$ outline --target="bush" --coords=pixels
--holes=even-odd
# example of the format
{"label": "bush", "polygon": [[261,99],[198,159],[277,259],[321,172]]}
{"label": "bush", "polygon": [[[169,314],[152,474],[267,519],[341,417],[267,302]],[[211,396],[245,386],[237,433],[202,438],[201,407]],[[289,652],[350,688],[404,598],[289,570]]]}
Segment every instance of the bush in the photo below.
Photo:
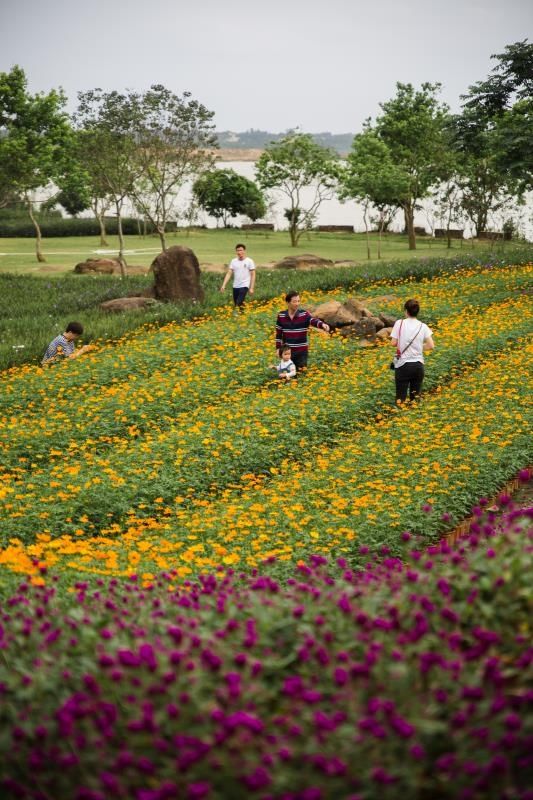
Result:
{"label": "bush", "polygon": [[[38,218],[43,238],[78,236],[100,236],[100,228],[96,219],[90,218],[70,218],[52,217],[48,215]],[[15,218],[0,218],[0,237],[12,237],[33,238],[35,234],[35,229],[29,218],[22,219],[18,214]],[[139,235],[139,224],[150,234],[156,233],[152,223],[143,223],[134,218],[123,218],[122,223],[124,235]],[[105,219],[106,231],[109,235],[117,235],[117,221],[115,217]],[[176,230],[176,224],[167,224],[167,231]]]}

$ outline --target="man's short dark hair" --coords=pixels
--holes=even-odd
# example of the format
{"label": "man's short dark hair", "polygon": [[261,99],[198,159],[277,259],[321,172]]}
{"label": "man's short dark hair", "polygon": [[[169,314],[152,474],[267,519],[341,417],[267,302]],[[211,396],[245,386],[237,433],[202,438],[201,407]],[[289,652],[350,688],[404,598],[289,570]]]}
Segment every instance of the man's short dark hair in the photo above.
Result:
{"label": "man's short dark hair", "polygon": [[414,299],[410,299],[404,304],[404,308],[409,316],[413,317],[417,317],[420,309],[419,302]]}
{"label": "man's short dark hair", "polygon": [[299,292],[295,290],[291,290],[286,294],[285,299],[286,303],[289,303],[294,297],[299,296]]}
{"label": "man's short dark hair", "polygon": [[65,330],[66,333],[70,332],[79,335],[83,334],[83,327],[81,323],[74,321],[69,322]]}
{"label": "man's short dark hair", "polygon": [[238,243],[237,245],[236,243],[235,249],[242,248],[246,250],[246,245],[242,243]]}

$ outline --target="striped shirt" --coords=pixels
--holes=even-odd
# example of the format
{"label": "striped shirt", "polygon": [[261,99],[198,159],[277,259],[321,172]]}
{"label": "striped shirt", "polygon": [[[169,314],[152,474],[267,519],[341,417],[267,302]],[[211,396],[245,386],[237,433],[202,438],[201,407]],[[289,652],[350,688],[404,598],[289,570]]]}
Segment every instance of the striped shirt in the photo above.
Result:
{"label": "striped shirt", "polygon": [[309,347],[308,338],[308,331],[310,326],[318,328],[324,328],[324,323],[320,320],[315,318],[306,310],[298,309],[291,320],[288,310],[280,312],[277,317],[276,326],[276,349],[279,350],[284,343],[291,348],[291,353],[302,353],[307,351]]}
{"label": "striped shirt", "polygon": [[74,341],[69,341],[61,334],[56,337],[48,346],[42,360],[42,365],[53,359],[57,359],[66,358],[74,352],[75,346]]}

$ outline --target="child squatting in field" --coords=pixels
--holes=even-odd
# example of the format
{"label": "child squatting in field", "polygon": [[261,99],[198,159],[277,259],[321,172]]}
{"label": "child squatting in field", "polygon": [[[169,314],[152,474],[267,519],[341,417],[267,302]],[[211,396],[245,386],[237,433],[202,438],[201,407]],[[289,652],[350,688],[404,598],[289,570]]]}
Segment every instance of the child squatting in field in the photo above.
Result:
{"label": "child squatting in field", "polygon": [[78,357],[91,349],[89,345],[85,345],[77,350],[75,348],[75,342],[83,332],[83,327],[80,322],[73,321],[68,323],[64,332],[53,339],[48,346],[43,357],[41,364],[43,366],[49,365],[63,359],[73,359]]}

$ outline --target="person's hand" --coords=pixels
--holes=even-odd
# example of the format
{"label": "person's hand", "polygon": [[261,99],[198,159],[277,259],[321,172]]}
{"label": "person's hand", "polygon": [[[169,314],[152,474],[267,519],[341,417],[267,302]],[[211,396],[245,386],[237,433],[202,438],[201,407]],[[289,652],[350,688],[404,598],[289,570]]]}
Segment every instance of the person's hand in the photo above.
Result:
{"label": "person's hand", "polygon": [[325,330],[328,334],[330,331],[330,326],[326,323],[324,321],[322,328],[323,326],[323,330]]}
{"label": "person's hand", "polygon": [[80,353],[84,353],[90,351],[92,348],[93,347],[89,344],[85,344],[87,345],[83,345],[79,350]]}
{"label": "person's hand", "polygon": [[219,291],[222,293],[224,292],[225,288],[224,286],[221,286]]}
{"label": "person's hand", "polygon": [[254,288],[250,287],[249,290],[249,292],[251,295],[254,294]]}

